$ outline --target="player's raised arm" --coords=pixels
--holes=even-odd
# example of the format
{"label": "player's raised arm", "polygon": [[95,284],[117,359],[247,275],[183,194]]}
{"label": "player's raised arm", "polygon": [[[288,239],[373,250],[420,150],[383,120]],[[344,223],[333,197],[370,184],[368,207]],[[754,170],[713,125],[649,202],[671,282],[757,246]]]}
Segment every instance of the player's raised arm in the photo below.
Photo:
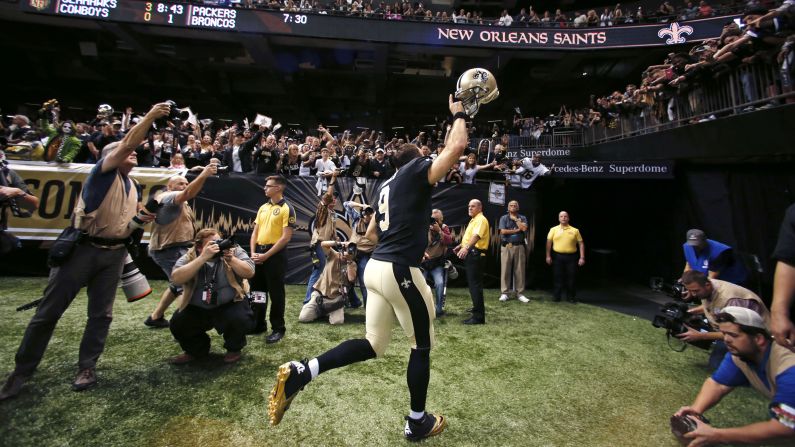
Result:
{"label": "player's raised arm", "polygon": [[500,95],[495,78],[489,71],[481,68],[474,68],[466,71],[459,77],[456,86],[455,99],[459,100],[455,102],[451,94],[449,98],[449,108],[452,115],[452,125],[448,134],[444,149],[440,155],[436,158],[428,171],[428,180],[430,184],[434,184],[443,178],[454,164],[458,162],[467,144],[467,136],[466,121],[476,115],[481,104],[485,104],[494,100]]}

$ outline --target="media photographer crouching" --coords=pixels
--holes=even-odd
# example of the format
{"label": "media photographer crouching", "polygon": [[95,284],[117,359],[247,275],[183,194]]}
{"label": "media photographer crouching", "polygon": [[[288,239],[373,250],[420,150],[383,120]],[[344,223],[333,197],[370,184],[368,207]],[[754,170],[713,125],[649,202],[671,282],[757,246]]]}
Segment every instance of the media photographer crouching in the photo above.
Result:
{"label": "media photographer crouching", "polygon": [[299,317],[300,322],[307,323],[328,315],[329,324],[336,325],[344,323],[344,307],[348,294],[348,288],[355,284],[357,272],[357,265],[355,261],[357,253],[357,247],[355,243],[350,242],[322,241],[321,246],[328,249],[326,264],[318,280],[313,284],[310,299],[301,309]]}
{"label": "media photographer crouching", "polygon": [[245,252],[230,239],[223,240],[216,229],[202,229],[197,234],[192,248],[176,262],[172,275],[173,283],[182,286],[184,291],[178,301],[178,310],[170,319],[170,330],[185,352],[169,360],[173,364],[184,364],[208,355],[210,348],[210,338],[206,332],[213,328],[223,335],[226,352],[224,363],[234,363],[241,359],[241,350],[246,344],[246,334],[252,330],[254,322],[252,310],[244,298],[248,291],[247,279],[254,276],[254,263]]}
{"label": "media photographer crouching", "polygon": [[720,310],[728,306],[737,306],[751,309],[760,314],[768,325],[770,321],[770,314],[764,303],[756,294],[749,290],[729,282],[716,279],[709,279],[704,273],[694,270],[688,270],[682,276],[681,281],[689,293],[691,299],[700,299],[702,304],[689,310],[690,313],[704,313],[714,332],[701,332],[689,327],[686,331],[678,335],[680,339],[690,343],[700,341],[711,340],[715,341],[709,361],[710,368],[715,369],[719,366],[727,351],[726,346],[722,340],[723,336],[719,331],[717,317]]}
{"label": "media photographer crouching", "polygon": [[[774,441],[790,440],[786,444],[791,445],[795,435],[795,353],[773,342],[768,330],[769,326],[756,311],[743,307],[727,306],[715,318],[730,353],[723,358],[719,368],[706,380],[697,396],[691,405],[680,408],[671,418],[671,430],[683,444],[692,447],[723,444],[768,444]],[[713,407],[738,386],[750,386],[770,400],[768,420],[740,427],[715,428],[703,417],[703,413]]]}

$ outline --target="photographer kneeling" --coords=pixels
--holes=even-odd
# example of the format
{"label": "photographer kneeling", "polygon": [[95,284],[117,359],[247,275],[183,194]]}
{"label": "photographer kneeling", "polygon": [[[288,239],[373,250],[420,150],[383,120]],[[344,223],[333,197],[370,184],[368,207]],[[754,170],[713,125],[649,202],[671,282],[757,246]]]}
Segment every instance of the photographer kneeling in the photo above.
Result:
{"label": "photographer kneeling", "polygon": [[210,349],[210,338],[206,332],[213,328],[223,335],[227,352],[223,359],[225,363],[235,363],[242,357],[240,352],[246,344],[246,335],[253,327],[253,312],[244,298],[248,288],[246,279],[254,276],[254,263],[244,251],[230,240],[222,240],[216,229],[202,229],[197,234],[192,248],[176,262],[172,275],[172,282],[182,286],[184,291],[178,302],[178,309],[170,321],[171,332],[185,352],[171,359],[171,364],[184,364],[208,354]]}
{"label": "photographer kneeling", "polygon": [[[707,378],[692,405],[680,408],[671,420],[673,432],[691,447],[718,444],[767,444],[774,440],[795,439],[795,354],[773,342],[766,324],[760,314],[747,308],[727,306],[716,318],[730,355],[726,355],[717,371]],[[702,413],[713,407],[737,386],[751,386],[771,401],[769,408],[770,419],[741,427],[727,428],[715,428],[704,421]]]}
{"label": "photographer kneeling", "polygon": [[355,284],[357,272],[356,257],[356,244],[350,242],[342,243],[331,241],[322,241],[321,247],[328,248],[326,264],[318,280],[314,283],[309,302],[303,305],[299,317],[300,322],[307,323],[327,315],[331,325],[343,324],[344,320],[344,304],[348,295],[347,288]]}

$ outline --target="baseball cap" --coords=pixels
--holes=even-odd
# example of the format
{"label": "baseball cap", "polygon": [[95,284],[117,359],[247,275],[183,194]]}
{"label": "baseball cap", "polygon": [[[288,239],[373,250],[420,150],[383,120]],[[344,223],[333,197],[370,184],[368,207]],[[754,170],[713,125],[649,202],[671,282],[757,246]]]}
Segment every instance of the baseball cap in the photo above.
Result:
{"label": "baseball cap", "polygon": [[376,153],[380,152],[383,153],[385,152],[384,149],[379,147],[380,148],[376,149]]}
{"label": "baseball cap", "polygon": [[687,231],[686,236],[686,240],[688,245],[694,246],[698,246],[702,244],[702,243],[706,241],[706,236],[703,230],[697,229],[692,229]]}
{"label": "baseball cap", "polygon": [[763,319],[757,312],[748,308],[736,306],[730,306],[723,308],[719,314],[728,314],[732,316],[736,324],[763,329],[767,329]]}

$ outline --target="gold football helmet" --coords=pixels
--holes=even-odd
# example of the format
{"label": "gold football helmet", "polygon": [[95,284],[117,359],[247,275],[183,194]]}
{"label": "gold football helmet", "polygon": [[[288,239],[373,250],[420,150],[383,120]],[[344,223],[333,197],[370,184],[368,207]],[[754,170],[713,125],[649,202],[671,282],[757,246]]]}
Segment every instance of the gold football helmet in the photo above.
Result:
{"label": "gold football helmet", "polygon": [[101,119],[107,119],[111,117],[114,112],[113,107],[107,104],[102,104],[98,106],[97,115],[97,117]]}
{"label": "gold football helmet", "polygon": [[455,98],[461,101],[465,111],[470,117],[474,117],[478,111],[481,104],[485,104],[491,102],[499,96],[499,92],[495,78],[491,72],[482,68],[474,68],[466,71],[459,77],[456,86]]}

